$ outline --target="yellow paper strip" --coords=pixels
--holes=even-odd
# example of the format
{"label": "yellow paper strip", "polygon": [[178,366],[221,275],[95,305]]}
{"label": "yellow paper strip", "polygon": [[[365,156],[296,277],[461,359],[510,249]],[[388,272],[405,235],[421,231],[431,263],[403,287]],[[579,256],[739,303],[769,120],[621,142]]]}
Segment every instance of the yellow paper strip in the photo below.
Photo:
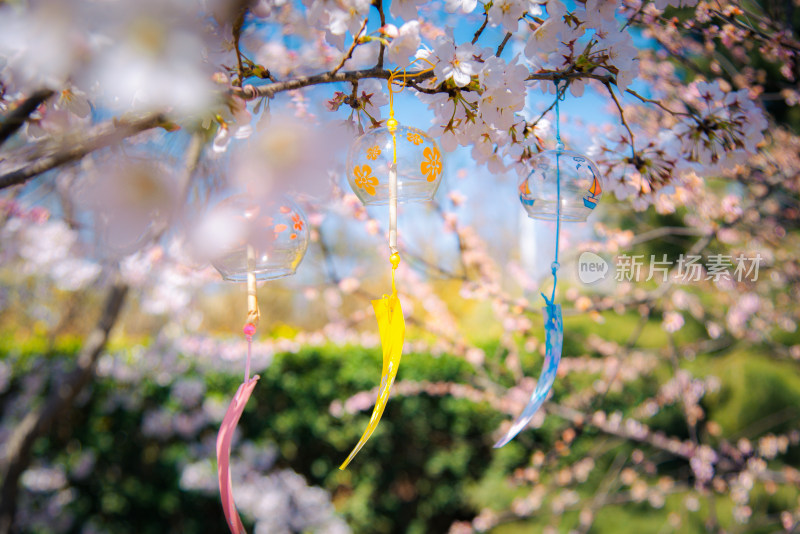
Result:
{"label": "yellow paper strip", "polygon": [[382,378],[379,392],[373,412],[365,431],[357,444],[339,469],[343,471],[368,440],[376,428],[381,418],[389,398],[391,387],[394,383],[402,354],[405,330],[405,324],[400,302],[394,287],[392,294],[372,301],[378,323],[383,354]]}

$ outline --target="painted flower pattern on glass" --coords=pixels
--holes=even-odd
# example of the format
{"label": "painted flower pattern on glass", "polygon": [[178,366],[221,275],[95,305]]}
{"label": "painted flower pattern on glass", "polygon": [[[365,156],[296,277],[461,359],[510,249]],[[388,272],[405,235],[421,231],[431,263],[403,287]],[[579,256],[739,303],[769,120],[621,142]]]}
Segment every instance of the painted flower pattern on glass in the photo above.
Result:
{"label": "painted flower pattern on glass", "polygon": [[376,193],[375,188],[379,183],[377,178],[372,175],[372,170],[370,166],[365,164],[361,166],[355,166],[353,173],[355,177],[355,182],[357,186],[371,196],[375,196]]}
{"label": "painted flower pattern on glass", "polygon": [[302,231],[304,227],[304,223],[299,213],[293,213],[292,216],[293,228],[295,232],[291,233],[290,238],[292,240],[297,239],[298,235],[296,231]]}
{"label": "painted flower pattern on glass", "polygon": [[438,148],[434,146],[435,147],[426,147],[423,152],[423,160],[420,167],[421,173],[426,176],[427,181],[431,182],[436,180],[439,175],[442,171],[442,167],[441,156]]}
{"label": "painted flower pattern on glass", "polygon": [[367,149],[366,153],[367,159],[372,160],[376,160],[379,155],[381,154],[381,150],[379,146],[377,144]]}
{"label": "painted flower pattern on glass", "polygon": [[[300,214],[293,212],[288,206],[281,206],[279,209],[282,214],[291,214],[292,226],[292,232],[290,235],[290,239],[295,240],[298,236],[297,231],[302,231],[304,227],[304,222]],[[290,228],[287,224],[278,224],[274,226],[275,237],[276,236]],[[271,219],[268,225],[269,226],[273,225]]]}
{"label": "painted flower pattern on glass", "polygon": [[417,146],[421,144],[422,144],[423,140],[421,135],[419,133],[413,132],[408,132],[407,136],[407,140]]}

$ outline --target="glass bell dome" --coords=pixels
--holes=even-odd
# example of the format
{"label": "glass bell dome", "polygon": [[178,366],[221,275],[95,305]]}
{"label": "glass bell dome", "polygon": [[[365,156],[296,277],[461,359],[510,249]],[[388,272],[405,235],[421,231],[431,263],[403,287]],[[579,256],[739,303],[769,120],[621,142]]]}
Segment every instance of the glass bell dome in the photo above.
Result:
{"label": "glass bell dome", "polygon": [[294,274],[306,251],[309,240],[308,223],[300,208],[286,197],[276,201],[259,201],[246,193],[224,199],[212,207],[194,232],[193,247],[207,258],[226,280],[245,283],[249,271],[253,273],[258,281],[271,280]]}
{"label": "glass bell dome", "polygon": [[[438,146],[434,140],[418,129],[398,125],[395,131],[397,158],[397,195],[399,203],[431,201],[441,182],[443,168],[442,157]],[[347,161],[347,173],[350,186],[364,205],[384,205],[389,203],[389,176],[394,154],[394,144],[391,131],[386,126],[369,131],[355,140],[348,154]]]}
{"label": "glass bell dome", "polygon": [[593,162],[579,153],[567,150],[548,150],[535,155],[530,161],[532,169],[528,176],[522,179],[519,184],[519,198],[529,217],[537,219],[554,220],[558,217],[558,206],[559,190],[557,176],[557,168],[560,175],[560,220],[565,221],[585,221],[596,206],[603,192],[603,181],[599,171]]}

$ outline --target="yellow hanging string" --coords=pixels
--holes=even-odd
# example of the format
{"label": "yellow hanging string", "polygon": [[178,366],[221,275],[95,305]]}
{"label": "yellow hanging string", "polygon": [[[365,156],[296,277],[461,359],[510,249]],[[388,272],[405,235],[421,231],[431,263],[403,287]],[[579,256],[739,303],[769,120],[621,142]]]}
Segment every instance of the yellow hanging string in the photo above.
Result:
{"label": "yellow hanging string", "polygon": [[[387,83],[389,95],[389,117],[386,124],[387,128],[392,135],[393,155],[392,165],[389,172],[390,200],[389,204],[390,214],[389,231],[390,251],[393,255],[398,253],[397,244],[397,152],[396,132],[399,123],[394,117],[394,102],[395,86],[399,86],[398,94],[404,90],[409,79],[434,70],[434,64],[426,58],[417,58],[406,67],[394,69],[391,73]],[[429,68],[408,73],[406,69],[417,62],[424,62],[428,64]]]}
{"label": "yellow hanging string", "polygon": [[[392,71],[388,79],[389,103],[389,118],[387,121],[387,128],[393,130],[392,123],[396,129],[397,122],[394,118],[394,112],[393,99],[395,91],[393,86],[397,85],[401,88],[395,92],[400,93],[404,91],[406,86],[406,82],[410,79],[434,71],[434,64],[426,58],[418,58],[402,69],[397,68]],[[407,68],[418,62],[424,62],[428,64],[428,68],[408,73]],[[395,156],[395,164],[396,162],[396,154]]]}
{"label": "yellow hanging string", "polygon": [[371,301],[376,315],[382,347],[383,358],[380,388],[371,417],[365,430],[357,444],[339,469],[344,470],[368,440],[376,429],[386,407],[392,386],[396,377],[402,354],[405,331],[405,322],[395,283],[395,272],[401,260],[397,247],[397,153],[396,132],[398,123],[394,116],[393,98],[395,85],[400,86],[399,94],[405,87],[405,82],[410,78],[433,70],[433,63],[424,58],[419,58],[410,64],[420,61],[427,62],[431,68],[407,74],[405,67],[401,74],[399,68],[394,70],[388,79],[389,101],[389,118],[386,125],[392,136],[393,148],[393,160],[389,170],[390,200],[389,244],[391,253],[390,260],[392,267],[392,293],[381,298]]}

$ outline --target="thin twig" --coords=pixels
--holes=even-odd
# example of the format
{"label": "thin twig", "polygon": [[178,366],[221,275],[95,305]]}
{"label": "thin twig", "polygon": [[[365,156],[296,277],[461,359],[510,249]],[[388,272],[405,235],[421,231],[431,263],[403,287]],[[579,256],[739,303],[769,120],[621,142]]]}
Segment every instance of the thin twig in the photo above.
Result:
{"label": "thin twig", "polygon": [[338,65],[332,70],[330,72],[331,75],[336,75],[336,74],[352,56],[354,51],[356,47],[359,43],[360,36],[364,31],[366,27],[368,21],[368,17],[365,17],[361,26],[359,30],[353,39],[353,42],[347,52],[342,58]]}
{"label": "thin twig", "polygon": [[636,165],[635,156],[636,154],[634,140],[634,136],[632,131],[630,127],[625,118],[623,109],[617,97],[614,93],[610,83],[605,83],[605,85],[618,110],[621,122],[626,129],[629,135],[630,139],[631,148],[633,155],[632,159],[631,164]]}
{"label": "thin twig", "polygon": [[556,102],[559,98],[557,96],[556,98],[550,106],[543,111],[540,115],[534,122],[529,124],[528,126],[532,131],[538,124],[546,115],[548,113],[555,107]]}
{"label": "thin twig", "polygon": [[415,263],[421,265],[424,270],[423,272],[429,276],[437,276],[441,279],[456,280],[466,282],[470,279],[464,274],[458,274],[441,267],[433,262],[426,259],[423,255],[412,252],[407,249],[403,250],[403,256],[409,260],[409,264],[413,266]]}
{"label": "thin twig", "polygon": [[[202,159],[205,142],[205,137],[199,132],[195,132],[190,139],[185,155],[184,171],[181,180],[181,189],[180,197],[183,201],[183,205],[189,205],[189,195],[193,181],[196,175],[196,171]],[[160,240],[169,227],[169,224],[174,221],[166,220],[151,239],[152,243]]]}
{"label": "thin twig", "polygon": [[634,21],[637,15],[641,14],[644,9],[648,4],[644,2],[642,4],[626,22],[620,30],[620,32],[624,32]]}
{"label": "thin twig", "polygon": [[498,58],[502,53],[506,45],[512,36],[512,32],[507,32],[503,40],[498,47],[495,54]]}
{"label": "thin twig", "polygon": [[338,286],[341,280],[341,279],[336,270],[331,252],[322,234],[321,226],[317,228],[318,236],[318,241],[324,260],[326,274],[332,283]]}
{"label": "thin twig", "polygon": [[579,533],[585,533],[589,531],[593,523],[597,510],[603,507],[606,496],[610,493],[610,490],[613,483],[618,480],[620,472],[629,458],[629,454],[623,450],[618,452],[612,464],[606,473],[604,478],[600,485],[591,502],[589,508],[592,512],[590,521],[586,523],[581,522],[580,526]]}
{"label": "thin twig", "polygon": [[484,14],[484,20],[482,24],[479,28],[475,33],[471,42],[474,45],[478,40],[481,34],[482,34],[488,23],[488,12],[487,12],[485,13]]}
{"label": "thin twig", "polygon": [[656,100],[645,97],[641,95],[633,89],[626,89],[626,93],[627,93],[637,98],[644,103],[652,104],[673,115],[680,116],[691,116],[691,114],[686,112],[675,111],[670,109],[665,106],[660,102]]}
{"label": "thin twig", "polygon": [[680,227],[666,226],[653,229],[635,236],[630,244],[631,246],[655,239],[673,235],[690,236],[698,236],[707,234],[704,231],[690,227]]}
{"label": "thin twig", "polygon": [[245,77],[240,46],[241,31],[244,24],[245,14],[245,10],[241,9],[233,24],[232,33],[237,60],[238,72],[238,80],[234,81],[234,85],[242,86]]}
{"label": "thin twig", "polygon": [[766,43],[772,44],[776,43],[792,50],[796,52],[800,50],[800,43],[771,35],[746,24],[736,17],[728,16],[717,10],[711,9],[710,13],[732,24],[733,24],[757,37],[761,40]]}

